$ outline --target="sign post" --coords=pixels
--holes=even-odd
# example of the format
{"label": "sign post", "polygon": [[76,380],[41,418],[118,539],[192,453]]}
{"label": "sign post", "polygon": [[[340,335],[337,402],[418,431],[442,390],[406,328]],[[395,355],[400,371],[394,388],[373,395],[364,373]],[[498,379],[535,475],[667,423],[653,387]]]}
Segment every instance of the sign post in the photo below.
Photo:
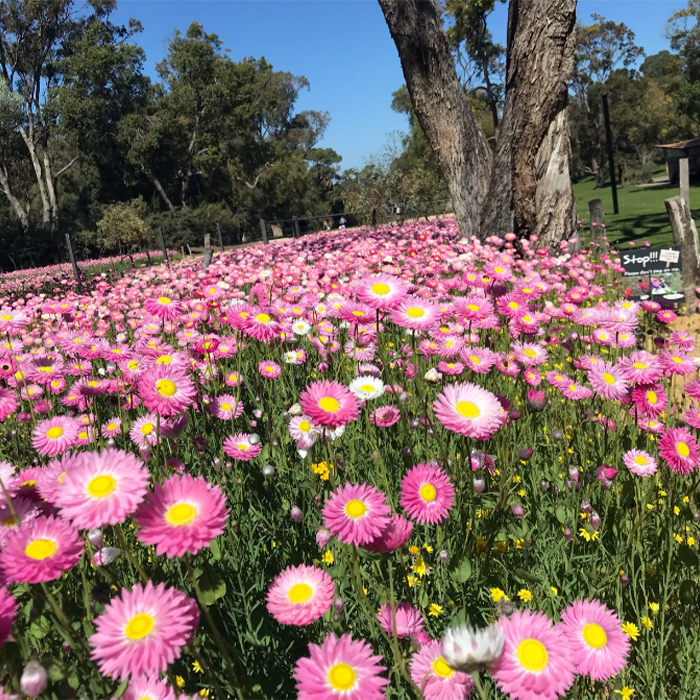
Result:
{"label": "sign post", "polygon": [[668,303],[677,303],[684,298],[682,276],[683,270],[681,246],[675,245],[662,248],[653,248],[639,249],[621,254],[621,264],[624,269],[624,278],[637,278],[628,291],[631,296],[634,286],[638,287],[637,293],[632,296]]}
{"label": "sign post", "polygon": [[168,255],[167,253],[167,249],[165,245],[162,227],[159,227],[158,230],[159,241],[161,246],[162,251],[164,260],[165,263],[169,263]]}
{"label": "sign post", "polygon": [[65,235],[68,252],[73,271],[76,281],[80,285],[80,276],[79,272],[75,258],[71,240],[70,236],[67,232]]}

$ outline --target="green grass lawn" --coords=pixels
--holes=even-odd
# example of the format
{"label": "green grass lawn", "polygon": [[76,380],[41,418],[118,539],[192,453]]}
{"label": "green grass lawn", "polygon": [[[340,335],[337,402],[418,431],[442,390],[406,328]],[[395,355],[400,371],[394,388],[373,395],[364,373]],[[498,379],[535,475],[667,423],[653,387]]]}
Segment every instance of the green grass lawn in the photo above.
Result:
{"label": "green grass lawn", "polygon": [[[590,231],[588,226],[589,218],[588,201],[595,199],[602,199],[609,241],[619,245],[632,240],[642,242],[648,240],[652,246],[672,245],[673,239],[669,221],[666,211],[664,200],[679,194],[678,186],[672,185],[657,185],[648,187],[630,186],[618,189],[619,215],[613,215],[612,192],[609,186],[595,190],[593,179],[588,179],[573,186],[579,209],[579,219],[586,219],[586,234]],[[693,216],[696,221],[700,220],[700,183],[690,185],[690,205]]]}

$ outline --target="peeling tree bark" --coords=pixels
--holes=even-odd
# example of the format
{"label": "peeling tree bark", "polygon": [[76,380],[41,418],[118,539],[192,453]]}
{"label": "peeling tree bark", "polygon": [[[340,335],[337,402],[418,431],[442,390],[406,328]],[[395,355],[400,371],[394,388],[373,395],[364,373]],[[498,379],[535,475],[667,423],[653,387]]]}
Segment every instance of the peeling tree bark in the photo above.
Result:
{"label": "peeling tree bark", "polygon": [[478,235],[481,210],[485,201],[493,156],[486,139],[469,106],[466,93],[459,80],[443,26],[432,0],[378,0],[397,48],[414,110],[446,180],[458,225],[463,236]]}
{"label": "peeling tree bark", "polygon": [[447,182],[462,236],[501,234],[514,231],[520,239],[536,233],[548,245],[575,233],[576,209],[569,173],[570,147],[566,112],[569,80],[574,66],[576,0],[511,0],[509,8],[505,107],[494,155],[484,148],[486,141],[472,114],[458,81],[441,22],[432,0],[379,0],[399,54],[414,109]]}

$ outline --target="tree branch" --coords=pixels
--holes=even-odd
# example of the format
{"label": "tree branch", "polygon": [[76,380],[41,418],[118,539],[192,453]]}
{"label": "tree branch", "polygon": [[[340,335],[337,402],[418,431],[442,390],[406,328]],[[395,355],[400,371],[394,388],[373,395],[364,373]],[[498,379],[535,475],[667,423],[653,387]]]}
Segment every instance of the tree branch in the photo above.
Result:
{"label": "tree branch", "polygon": [[55,174],[54,179],[58,179],[58,177],[68,170],[80,157],[80,155],[76,155],[69,163],[64,166]]}
{"label": "tree branch", "polygon": [[250,189],[255,189],[261,177],[269,171],[273,167],[278,164],[270,164],[268,161],[263,167],[256,177],[252,184],[243,178],[242,178],[234,174],[235,179],[244,184]]}

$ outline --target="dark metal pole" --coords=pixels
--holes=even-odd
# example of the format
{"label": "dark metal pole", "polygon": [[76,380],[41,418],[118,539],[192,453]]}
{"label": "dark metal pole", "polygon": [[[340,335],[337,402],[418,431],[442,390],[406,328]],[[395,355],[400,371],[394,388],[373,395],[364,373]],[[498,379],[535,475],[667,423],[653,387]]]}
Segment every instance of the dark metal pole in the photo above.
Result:
{"label": "dark metal pole", "polygon": [[268,244],[268,238],[267,233],[266,224],[265,220],[261,218],[260,222],[262,237],[264,244]]}
{"label": "dark metal pole", "polygon": [[169,263],[167,249],[165,245],[164,238],[162,230],[162,227],[158,227],[158,233],[159,239],[163,254],[164,262]]}
{"label": "dark metal pole", "polygon": [[75,278],[78,283],[80,283],[80,277],[71,242],[70,235],[66,232],[65,236],[69,257],[72,267]]}
{"label": "dark metal pole", "polygon": [[298,238],[301,234],[300,235],[299,219],[295,216],[293,216],[294,232],[294,239]]}
{"label": "dark metal pole", "polygon": [[217,225],[216,223],[217,229],[218,239],[221,252],[223,253],[224,251],[224,246],[223,244],[220,224],[217,220]]}
{"label": "dark metal pole", "polygon": [[610,122],[607,94],[603,93],[603,102],[604,118],[607,144],[607,148],[612,192],[614,214],[619,214],[619,210],[617,194],[617,187],[614,160],[612,137]]}

